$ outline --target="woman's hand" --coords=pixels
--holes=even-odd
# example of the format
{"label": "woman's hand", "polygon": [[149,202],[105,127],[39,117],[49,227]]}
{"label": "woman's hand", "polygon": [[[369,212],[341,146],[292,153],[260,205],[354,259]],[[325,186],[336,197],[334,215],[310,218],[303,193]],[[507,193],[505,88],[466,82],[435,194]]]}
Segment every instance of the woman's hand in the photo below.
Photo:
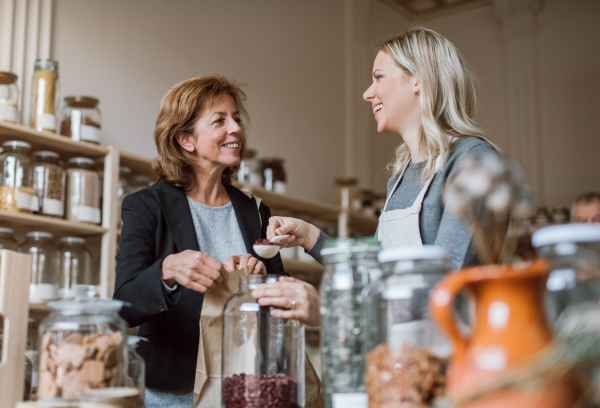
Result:
{"label": "woman's hand", "polygon": [[226,264],[226,268],[229,272],[233,272],[234,270],[241,269],[247,266],[253,266],[252,274],[259,274],[266,275],[266,268],[263,262],[253,257],[250,253],[245,255],[241,255],[233,256],[228,257]]}
{"label": "woman's hand", "polygon": [[172,254],[168,256],[163,260],[161,273],[163,281],[169,286],[172,286],[176,283],[197,292],[204,293],[211,288],[222,282],[228,272],[221,263],[207,254],[202,252],[190,250],[186,250],[177,254]]}
{"label": "woman's hand", "polygon": [[267,283],[258,285],[252,292],[252,296],[257,299],[260,306],[273,306],[283,308],[289,310],[275,309],[271,311],[271,316],[276,318],[295,319],[309,326],[319,326],[321,321],[320,309],[321,297],[313,286],[309,284],[290,277],[280,277],[278,283]]}
{"label": "woman's hand", "polygon": [[277,242],[283,248],[287,247],[300,246],[307,251],[313,248],[319,236],[319,229],[313,225],[299,219],[287,217],[282,217],[274,216],[269,219],[269,224],[267,230],[267,239],[270,240],[275,236],[289,234],[291,235],[287,239]]}

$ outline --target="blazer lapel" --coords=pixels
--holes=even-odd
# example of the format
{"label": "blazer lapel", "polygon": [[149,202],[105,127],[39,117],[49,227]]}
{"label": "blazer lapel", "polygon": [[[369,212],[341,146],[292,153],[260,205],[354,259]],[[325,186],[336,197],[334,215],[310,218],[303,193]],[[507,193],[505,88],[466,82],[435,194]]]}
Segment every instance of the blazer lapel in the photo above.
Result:
{"label": "blazer lapel", "polygon": [[158,190],[158,195],[164,215],[176,245],[179,251],[190,250],[200,251],[198,241],[186,195],[183,189],[174,186],[165,181],[160,181],[161,184]]}
{"label": "blazer lapel", "polygon": [[[253,255],[254,257],[259,258],[257,254],[254,252],[253,245],[255,241],[261,239],[261,221],[259,215],[259,211],[256,205],[256,201],[253,197],[249,197],[244,193],[238,189],[228,184],[225,185],[232,203],[244,242],[248,253]],[[268,222],[268,220],[263,220],[263,222]]]}

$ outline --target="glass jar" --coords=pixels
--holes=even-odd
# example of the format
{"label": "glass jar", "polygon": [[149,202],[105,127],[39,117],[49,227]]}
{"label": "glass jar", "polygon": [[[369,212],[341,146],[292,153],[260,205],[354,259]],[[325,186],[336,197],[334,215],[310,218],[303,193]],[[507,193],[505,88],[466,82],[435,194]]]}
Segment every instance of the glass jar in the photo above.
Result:
{"label": "glass jar", "polygon": [[149,187],[153,184],[151,178],[147,176],[141,175],[137,175],[132,178],[132,182],[130,185],[130,194],[134,193],[141,190]]}
{"label": "glass jar", "polygon": [[377,261],[377,252],[381,249],[380,242],[371,238],[342,238],[326,242],[322,251],[324,270],[322,282],[322,303],[321,307],[322,323],[321,343],[323,374],[323,381],[325,389],[325,408],[341,406],[348,393],[365,393],[364,375],[365,371],[364,344],[366,322],[363,315],[363,291],[371,281],[379,277],[381,273]]}
{"label": "glass jar", "polygon": [[430,245],[419,247],[407,247],[383,249],[377,256],[384,274],[379,279],[371,284],[365,291],[365,317],[368,324],[366,347],[366,374],[365,379],[370,408],[410,406],[428,407],[433,406],[433,400],[444,393],[446,368],[451,349],[450,344],[439,331],[430,317],[428,309],[429,296],[434,287],[450,270],[451,254],[441,247]]}
{"label": "glass jar", "polygon": [[66,219],[72,221],[81,221],[99,224],[101,220],[100,203],[100,179],[99,174],[94,168],[94,162],[92,159],[83,157],[75,157],[68,160],[68,167],[66,171],[67,186],[66,199]]}
{"label": "glass jar", "polygon": [[255,186],[263,186],[263,179],[260,168],[260,164],[257,155],[257,151],[253,149],[248,149],[246,154],[240,165],[237,175],[237,181],[240,183],[248,183]]}
{"label": "glass jar", "polygon": [[95,290],[92,286],[88,291],[82,287],[75,299],[52,302],[48,304],[51,314],[40,323],[40,354],[38,400],[60,399],[65,400],[75,400],[81,396],[85,388],[93,389],[120,386],[125,384],[127,366],[126,323],[118,314],[123,305],[121,301],[108,299],[94,298]]}
{"label": "glass jar", "polygon": [[38,378],[39,352],[39,334],[36,320],[33,318],[29,318],[28,321],[27,342],[26,351],[26,356],[31,360],[32,364],[31,389],[31,394],[35,396],[37,392]]}
{"label": "glass jar", "polygon": [[261,307],[251,295],[251,290],[260,283],[277,282],[279,277],[274,275],[263,276],[259,275],[241,276],[239,292],[228,299],[223,312],[222,373],[222,408],[245,407],[304,407],[305,397],[305,345],[304,326],[296,320],[274,318],[270,316],[271,307]]}
{"label": "glass jar", "polygon": [[34,153],[34,181],[33,186],[39,201],[39,214],[47,215],[62,218],[64,214],[65,174],[64,176],[64,170],[60,164],[58,153],[47,151],[39,151]]}
{"label": "glass jar", "polygon": [[345,209],[349,208],[356,211],[360,211],[362,207],[362,199],[360,191],[357,186],[358,184],[358,179],[351,177],[347,178],[335,178],[336,187],[336,191],[334,194],[334,204]]}
{"label": "glass jar", "polygon": [[140,408],[144,406],[145,376],[145,361],[136,351],[138,345],[140,341],[148,341],[145,338],[136,336],[128,336],[127,340],[128,350],[128,365],[127,386],[138,388],[140,392],[139,401],[139,406]]}
{"label": "glass jar", "polygon": [[81,286],[89,286],[95,284],[95,280],[92,274],[92,258],[90,252],[85,246],[85,239],[78,237],[64,237],[60,239],[58,249],[60,253],[60,274],[59,297],[65,299],[74,297],[77,292],[77,288]]}
{"label": "glass jar", "polygon": [[558,206],[553,208],[552,213],[552,223],[555,224],[564,224],[569,222],[570,216],[569,210],[567,208],[560,206]]}
{"label": "glass jar", "polygon": [[263,186],[267,190],[283,194],[287,192],[286,174],[284,168],[284,160],[281,158],[264,158],[260,160],[260,173],[262,174],[264,182]]}
{"label": "glass jar", "polygon": [[20,212],[31,213],[39,209],[37,196],[33,188],[33,166],[30,158],[31,144],[20,141],[8,141],[3,144],[3,151],[0,155],[0,161],[2,168],[2,178],[0,186],[0,209],[4,210]]}
{"label": "glass jar", "polygon": [[58,298],[59,270],[59,254],[57,249],[53,242],[53,234],[46,232],[38,232],[27,232],[25,241],[19,248],[20,252],[32,255],[30,286],[29,299],[30,303],[41,303]]}
{"label": "glass jar", "polygon": [[546,298],[547,316],[551,324],[554,324],[562,312],[570,306],[585,302],[595,302],[596,306],[600,300],[600,226],[587,224],[562,224],[543,228],[535,231],[532,237],[532,242],[538,256],[546,259],[550,263],[551,271],[546,285],[547,289]]}
{"label": "glass jar", "polygon": [[16,251],[18,250],[18,243],[14,237],[14,230],[10,228],[0,227],[0,249],[4,249]]}
{"label": "glass jar", "polygon": [[99,99],[91,96],[74,95],[64,97],[63,107],[60,114],[61,131],[61,135],[69,137],[75,141],[86,141],[98,144],[101,144],[102,139],[101,130],[101,113],[99,109]]}
{"label": "glass jar", "polygon": [[11,72],[4,71],[0,71],[0,120],[2,120],[14,123],[19,123],[19,89],[17,85],[18,77],[17,75]]}
{"label": "glass jar", "polygon": [[34,75],[32,87],[33,95],[32,94],[31,126],[39,132],[44,131],[52,133],[56,133],[57,123],[56,115],[59,104],[59,85],[58,62],[50,59],[36,59],[34,67]]}

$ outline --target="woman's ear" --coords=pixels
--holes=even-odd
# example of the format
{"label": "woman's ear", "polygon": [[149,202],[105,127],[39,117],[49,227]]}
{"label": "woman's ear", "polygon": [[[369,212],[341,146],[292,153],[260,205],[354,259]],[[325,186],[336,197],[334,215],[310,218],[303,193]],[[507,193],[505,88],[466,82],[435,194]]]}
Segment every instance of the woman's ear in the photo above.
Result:
{"label": "woman's ear", "polygon": [[188,133],[181,131],[180,131],[175,136],[178,143],[179,143],[182,148],[191,153],[195,151],[195,140],[194,136]]}
{"label": "woman's ear", "polygon": [[420,95],[420,90],[421,88],[419,79],[417,77],[413,76],[411,82],[412,82],[413,90],[415,94],[416,95]]}

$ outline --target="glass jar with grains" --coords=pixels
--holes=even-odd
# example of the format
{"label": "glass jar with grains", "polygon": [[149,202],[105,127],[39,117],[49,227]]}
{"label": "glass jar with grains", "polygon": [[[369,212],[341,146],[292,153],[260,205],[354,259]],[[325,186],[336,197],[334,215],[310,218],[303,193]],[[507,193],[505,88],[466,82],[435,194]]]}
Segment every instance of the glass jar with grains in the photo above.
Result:
{"label": "glass jar with grains", "polygon": [[33,166],[30,157],[31,145],[25,142],[19,141],[8,141],[3,144],[4,151],[0,156],[1,169],[2,173],[0,189],[0,209],[4,210],[31,213],[39,210],[38,199],[33,188]]}
{"label": "glass jar with grains", "polygon": [[91,96],[74,95],[64,97],[64,105],[60,113],[61,131],[61,135],[67,136],[76,141],[86,141],[98,144],[102,142],[101,127],[101,113],[99,109],[99,99]]}
{"label": "glass jar with grains", "polygon": [[41,303],[58,298],[59,268],[59,253],[53,241],[53,234],[46,232],[37,231],[27,233],[25,242],[20,246],[19,252],[32,255],[29,299],[30,303]]}
{"label": "glass jar with grains", "polygon": [[14,230],[10,228],[0,227],[0,249],[4,249],[16,251],[18,250],[18,243],[14,237]]}
{"label": "glass jar with grains", "polygon": [[94,162],[91,158],[78,157],[68,160],[68,167],[66,171],[67,185],[66,202],[66,219],[73,221],[81,221],[99,224],[101,220],[100,203],[100,181],[99,174],[94,167]]}
{"label": "glass jar with grains", "polygon": [[39,151],[34,153],[34,189],[39,200],[39,213],[45,215],[53,216],[62,218],[64,215],[64,206],[65,180],[64,171],[59,161],[59,154],[49,151]]}
{"label": "glass jar with grains", "polygon": [[56,133],[57,122],[56,117],[59,100],[59,85],[58,62],[50,59],[39,59],[35,61],[32,91],[33,91],[32,100],[33,105],[31,111],[31,126],[39,132],[44,131]]}
{"label": "glass jar with grains", "polygon": [[19,90],[17,84],[18,76],[12,72],[0,71],[0,120],[2,120],[14,123],[19,123]]}
{"label": "glass jar with grains", "polygon": [[263,177],[265,190],[274,191],[282,194],[287,192],[286,174],[284,168],[284,160],[281,158],[264,158],[260,160],[260,171]]}
{"label": "glass jar with grains", "polygon": [[60,274],[59,297],[64,299],[75,297],[78,288],[82,286],[87,287],[96,284],[92,272],[92,257],[85,245],[85,239],[80,237],[64,237],[59,240],[60,264]]}

